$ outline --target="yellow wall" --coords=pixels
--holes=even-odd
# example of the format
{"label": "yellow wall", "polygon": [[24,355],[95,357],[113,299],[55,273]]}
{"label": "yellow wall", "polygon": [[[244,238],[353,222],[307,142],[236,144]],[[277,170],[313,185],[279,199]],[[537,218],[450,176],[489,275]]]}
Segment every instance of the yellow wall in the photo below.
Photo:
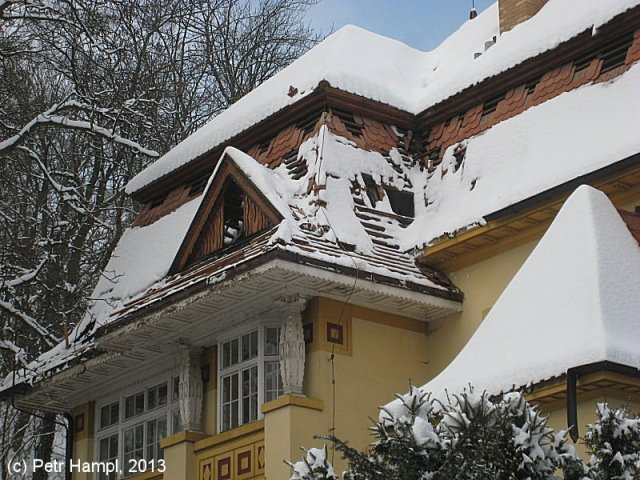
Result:
{"label": "yellow wall", "polygon": [[[93,461],[94,439],[94,422],[95,402],[88,402],[71,410],[71,414],[74,420],[73,460]],[[73,480],[90,480],[94,477],[89,473],[73,472],[72,476]]]}
{"label": "yellow wall", "polygon": [[[463,312],[454,314],[430,326],[424,323],[326,299],[315,298],[304,313],[304,323],[312,326],[313,342],[307,346],[304,391],[307,397],[320,401],[321,409],[292,404],[272,410],[265,415],[264,432],[266,444],[266,478],[275,479],[288,478],[290,471],[282,460],[298,461],[301,457],[300,447],[321,446],[325,441],[313,440],[312,436],[335,434],[361,450],[371,442],[368,429],[371,424],[369,418],[377,418],[378,408],[393,399],[393,394],[407,392],[409,380],[421,386],[442,371],[457,354],[473,334],[488,311],[537,244],[536,240],[512,248],[483,261],[447,274],[465,295]],[[210,367],[210,381],[204,386],[203,426],[205,435],[216,435],[217,363],[216,347],[210,347],[202,353],[201,363]],[[78,407],[87,412],[86,434],[76,436],[75,458],[93,459],[93,403]],[[557,429],[566,428],[566,414],[563,403],[544,407],[543,411],[551,414],[550,425]],[[595,420],[595,398],[582,399],[579,405],[579,418],[582,425]],[[326,337],[328,323],[338,324],[343,328],[344,344],[340,346],[329,343]],[[632,211],[640,200],[620,206]],[[336,455],[336,470],[341,471],[344,466]],[[172,449],[168,456],[185,454],[179,449]],[[613,396],[618,405],[628,399]],[[635,399],[631,406],[638,409],[640,399]],[[74,477],[74,480],[89,480],[82,477]]]}
{"label": "yellow wall", "polygon": [[[580,394],[578,397],[578,410],[579,438],[576,444],[576,449],[579,456],[588,462],[589,457],[582,439],[585,433],[587,425],[593,423],[597,420],[596,409],[596,403],[607,402],[611,408],[627,407],[631,414],[637,415],[640,411],[640,396],[636,395],[626,395],[616,391],[610,391],[604,394],[602,392],[590,395]],[[549,426],[556,431],[567,430],[566,404],[562,402],[555,403],[557,404],[542,407],[541,410],[544,414],[549,416]]]}
{"label": "yellow wall", "polygon": [[[305,322],[313,322],[313,342],[307,349],[304,392],[308,397],[322,401],[325,407],[320,411],[296,407],[284,408],[267,414],[265,420],[267,478],[288,478],[290,471],[282,460],[299,460],[301,456],[300,447],[321,446],[325,441],[312,439],[313,435],[328,435],[332,433],[333,418],[335,414],[335,434],[357,448],[365,448],[373,440],[369,435],[370,418],[377,418],[379,406],[389,402],[395,393],[406,393],[409,380],[420,385],[427,377],[428,365],[427,325],[424,323],[355,306],[348,306],[343,310],[343,303],[324,299],[315,299],[305,313]],[[336,347],[332,361],[332,346],[326,342],[326,322],[339,323],[347,328],[346,339],[351,342],[347,348]],[[335,372],[335,404],[333,400],[333,372]],[[342,464],[336,455],[336,468],[342,468]]]}
{"label": "yellow wall", "polygon": [[537,240],[516,247],[483,261],[449,274],[450,279],[464,292],[463,311],[449,316],[438,323],[428,339],[428,375],[423,379],[422,384],[439,374],[453,359],[469,340],[480,324],[484,317],[537,244]]}

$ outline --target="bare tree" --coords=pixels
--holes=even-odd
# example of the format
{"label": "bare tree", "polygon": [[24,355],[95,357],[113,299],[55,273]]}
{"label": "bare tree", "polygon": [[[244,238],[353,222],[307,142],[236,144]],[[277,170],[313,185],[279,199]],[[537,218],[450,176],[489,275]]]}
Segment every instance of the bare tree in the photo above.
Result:
{"label": "bare tree", "polygon": [[[312,0],[9,0],[0,0],[0,374],[4,375],[19,367],[23,368],[38,355],[63,340],[84,313],[89,296],[118,239],[131,220],[135,207],[123,193],[126,182],[153,160],[308,49],[319,39],[302,19]],[[8,453],[23,449],[28,439],[45,461],[51,453],[55,417],[48,415],[34,420],[5,406],[0,419],[3,436],[14,441],[0,445],[0,460],[5,466]]]}

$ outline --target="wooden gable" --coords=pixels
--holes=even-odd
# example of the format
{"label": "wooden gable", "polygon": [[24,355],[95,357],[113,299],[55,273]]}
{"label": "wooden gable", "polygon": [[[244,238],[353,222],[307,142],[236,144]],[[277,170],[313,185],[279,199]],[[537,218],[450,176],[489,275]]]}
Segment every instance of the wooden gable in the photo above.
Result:
{"label": "wooden gable", "polygon": [[210,255],[238,243],[281,222],[282,216],[266,197],[254,185],[229,157],[224,156],[213,180],[205,195],[172,265],[170,273],[176,273]]}

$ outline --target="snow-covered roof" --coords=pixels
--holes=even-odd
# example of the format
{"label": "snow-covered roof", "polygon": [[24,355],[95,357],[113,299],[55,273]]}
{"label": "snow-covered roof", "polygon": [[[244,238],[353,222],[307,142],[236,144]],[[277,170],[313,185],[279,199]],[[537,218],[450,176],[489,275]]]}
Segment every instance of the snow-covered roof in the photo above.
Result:
{"label": "snow-covered roof", "polygon": [[640,152],[640,137],[637,133],[637,127],[640,123],[640,64],[635,64],[631,69],[610,82],[590,84],[562,94],[494,126],[485,132],[466,141],[466,153],[461,167],[457,171],[453,168],[455,145],[448,148],[441,163],[426,182],[425,193],[429,205],[417,205],[416,220],[407,230],[401,248],[413,248],[420,241],[428,243],[437,238],[471,226],[485,223],[485,217],[502,209],[581,176],[612,164]]}
{"label": "snow-covered roof", "polygon": [[[112,314],[122,308],[127,303],[145,294],[151,286],[157,287],[162,284],[181,243],[183,236],[201,201],[201,196],[186,203],[174,211],[148,226],[128,228],[119,240],[115,249],[91,296],[90,304],[83,318],[69,335],[69,346],[62,342],[33,361],[24,371],[17,372],[16,383],[29,379],[33,380],[47,371],[63,366],[69,361],[85,353],[93,348],[93,339],[91,334],[99,327],[112,321]],[[5,388],[12,383],[13,375],[9,375],[3,384]]]}
{"label": "snow-covered roof", "polygon": [[[132,193],[207,152],[262,120],[309,95],[323,80],[337,88],[416,114],[462,90],[548,50],[590,28],[596,29],[616,16],[639,4],[640,0],[582,0],[579,7],[565,0],[549,0],[537,15],[500,36],[496,45],[484,52],[484,43],[499,35],[497,4],[492,5],[475,19],[466,22],[437,48],[429,52],[421,52],[398,41],[375,34],[354,26],[347,26],[339,30],[283,70],[251,92],[152,164],[128,183],[127,192]],[[289,96],[290,86],[298,90],[295,95]],[[476,59],[474,53],[484,53]]]}
{"label": "snow-covered roof", "polygon": [[[298,161],[305,164],[304,176],[293,175],[285,163],[271,170],[240,150],[230,147],[226,148],[215,168],[202,195],[149,225],[126,230],[94,292],[91,306],[83,319],[70,335],[70,347],[63,343],[41,357],[20,374],[20,380],[63,366],[67,361],[92,348],[94,339],[101,328],[115,325],[120,319],[199,283],[211,286],[217,281],[222,281],[241,264],[273,252],[285,252],[297,262],[335,271],[352,270],[362,280],[369,279],[457,301],[461,301],[461,294],[445,276],[434,270],[418,266],[412,254],[399,251],[397,244],[412,219],[395,214],[387,196],[375,203],[367,196],[365,177],[411,195],[422,191],[424,175],[418,163],[394,149],[387,155],[358,148],[350,141],[333,133],[325,125],[299,147]],[[232,162],[280,214],[282,221],[273,228],[250,240],[249,244],[172,275],[168,275],[187,233],[200,215],[209,195],[215,195],[214,183],[227,162]],[[320,188],[309,188],[313,183]]]}
{"label": "snow-covered roof", "polygon": [[499,298],[481,325],[456,358],[434,379],[421,388],[441,398],[446,390],[456,394],[471,385],[478,391],[486,390],[491,395],[561,376],[570,368],[603,361],[609,361],[640,368],[640,254],[640,248],[616,210],[604,193],[587,186],[581,186],[570,196],[537,246]]}

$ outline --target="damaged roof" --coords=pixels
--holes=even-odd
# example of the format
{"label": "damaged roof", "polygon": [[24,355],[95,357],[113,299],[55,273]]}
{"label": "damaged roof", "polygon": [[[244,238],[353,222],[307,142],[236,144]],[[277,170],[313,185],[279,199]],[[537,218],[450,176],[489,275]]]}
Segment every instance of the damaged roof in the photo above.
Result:
{"label": "damaged roof", "polygon": [[[272,169],[237,149],[229,147],[223,153],[201,196],[187,201],[172,212],[147,225],[130,227],[120,240],[94,292],[91,306],[83,319],[69,336],[69,346],[64,342],[42,356],[19,375],[19,380],[33,379],[45,372],[63,368],[68,362],[92,349],[95,339],[153,308],[158,308],[177,295],[225,282],[239,273],[275,258],[354,277],[356,281],[377,283],[422,293],[439,305],[459,305],[463,294],[442,274],[434,269],[417,264],[414,253],[401,250],[397,243],[413,220],[414,200],[423,198],[423,169],[416,161],[394,148],[388,155],[359,148],[352,142],[335,134],[324,124],[297,151],[296,162],[305,168],[292,171],[285,162]],[[252,200],[260,195],[277,215],[277,220],[249,237],[231,245],[219,245],[193,258],[194,241],[206,232],[216,203],[225,175],[233,177]],[[330,123],[331,113],[324,119]]]}

